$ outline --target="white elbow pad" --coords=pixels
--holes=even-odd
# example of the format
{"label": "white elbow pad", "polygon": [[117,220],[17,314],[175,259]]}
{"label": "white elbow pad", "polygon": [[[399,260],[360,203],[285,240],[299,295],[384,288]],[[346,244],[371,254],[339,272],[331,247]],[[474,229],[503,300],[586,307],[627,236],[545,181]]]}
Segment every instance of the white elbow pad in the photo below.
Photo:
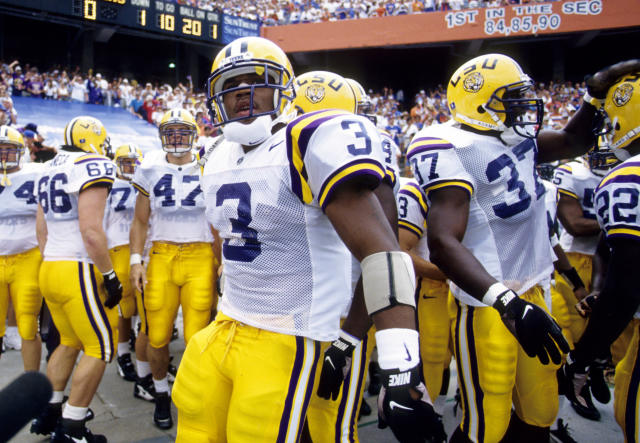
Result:
{"label": "white elbow pad", "polygon": [[406,305],[415,307],[415,274],[411,257],[406,253],[398,251],[374,253],[364,258],[361,263],[365,302],[368,313],[372,315],[382,310],[398,305]]}

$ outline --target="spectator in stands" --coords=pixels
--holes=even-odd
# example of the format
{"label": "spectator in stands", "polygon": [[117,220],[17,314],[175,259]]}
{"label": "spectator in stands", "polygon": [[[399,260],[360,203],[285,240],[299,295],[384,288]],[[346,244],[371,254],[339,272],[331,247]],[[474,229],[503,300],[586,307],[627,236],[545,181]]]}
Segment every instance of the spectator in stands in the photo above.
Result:
{"label": "spectator in stands", "polygon": [[9,125],[15,125],[17,121],[18,112],[13,105],[13,100],[7,95],[0,97],[0,106],[5,114],[4,119],[4,124]]}
{"label": "spectator in stands", "polygon": [[75,75],[72,81],[71,86],[71,100],[75,102],[84,103],[88,102],[88,97],[87,90],[81,76],[79,75]]}
{"label": "spectator in stands", "polygon": [[133,99],[130,102],[129,110],[135,115],[141,118],[145,118],[144,110],[143,110],[142,106],[144,102],[141,98],[141,90],[135,90]]}
{"label": "spectator in stands", "polygon": [[89,75],[85,83],[86,88],[88,96],[88,103],[95,104],[104,104],[104,98],[102,94],[102,91],[98,85],[98,81],[101,80],[101,75],[99,79],[98,77]]}
{"label": "spectator in stands", "polygon": [[57,90],[57,99],[60,100],[65,101],[69,101],[71,98],[69,88],[69,84],[68,79],[62,79],[58,85]]}

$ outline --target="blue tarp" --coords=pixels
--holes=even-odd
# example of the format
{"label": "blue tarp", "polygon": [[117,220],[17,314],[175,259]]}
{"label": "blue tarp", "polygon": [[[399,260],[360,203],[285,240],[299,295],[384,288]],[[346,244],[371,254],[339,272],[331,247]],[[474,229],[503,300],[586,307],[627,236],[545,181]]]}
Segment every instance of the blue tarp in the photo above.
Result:
{"label": "blue tarp", "polygon": [[21,127],[29,123],[34,123],[38,125],[38,131],[45,139],[44,145],[59,147],[63,142],[63,131],[65,126],[72,118],[82,115],[87,115],[97,118],[104,124],[114,149],[122,144],[131,143],[137,144],[143,152],[161,148],[157,127],[133,115],[124,109],[106,106],[39,99],[30,97],[12,97],[15,108],[18,112],[17,126]]}

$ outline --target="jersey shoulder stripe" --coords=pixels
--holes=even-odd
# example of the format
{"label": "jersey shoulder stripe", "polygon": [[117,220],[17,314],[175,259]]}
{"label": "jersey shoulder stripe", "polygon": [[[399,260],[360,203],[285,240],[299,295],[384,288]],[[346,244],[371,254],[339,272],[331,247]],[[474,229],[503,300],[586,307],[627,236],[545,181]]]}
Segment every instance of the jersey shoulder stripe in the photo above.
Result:
{"label": "jersey shoulder stripe", "polygon": [[398,220],[398,228],[401,228],[406,230],[414,234],[418,237],[420,238],[423,236],[423,232],[424,232],[421,228],[410,222],[406,220]]}
{"label": "jersey shoulder stripe", "polygon": [[421,137],[412,141],[407,151],[407,158],[422,152],[428,151],[443,150],[452,149],[455,147],[449,142],[441,138],[435,137]]}
{"label": "jersey shoulder stripe", "polygon": [[149,192],[148,192],[142,187],[138,184],[134,182],[132,182],[133,187],[138,190],[141,194],[147,197],[149,197]]}
{"label": "jersey shoulder stripe", "polygon": [[320,195],[318,202],[323,210],[328,202],[331,195],[336,188],[338,184],[343,182],[348,179],[356,176],[367,175],[373,175],[378,177],[379,181],[383,179],[385,175],[385,172],[381,165],[368,158],[363,159],[358,159],[348,163],[340,168],[330,175],[320,189]]}
{"label": "jersey shoulder stripe", "polygon": [[636,240],[640,239],[640,226],[626,225],[614,225],[607,229],[606,234],[606,238],[632,238]]}
{"label": "jersey shoulder stripe", "polygon": [[421,209],[423,215],[425,219],[427,214],[428,208],[427,204],[421,191],[417,185],[411,182],[406,184],[400,189],[399,194],[405,195],[417,201]]}
{"label": "jersey shoulder stripe", "polygon": [[80,164],[93,161],[111,161],[109,158],[98,154],[88,154],[86,155],[82,155],[74,160],[74,164]]}
{"label": "jersey shoulder stripe", "polygon": [[602,180],[597,189],[598,190],[611,183],[636,183],[640,184],[640,162],[629,162],[621,165],[614,169]]}
{"label": "jersey shoulder stripe", "polygon": [[100,183],[105,183],[109,185],[113,185],[114,179],[110,177],[97,177],[99,178],[91,179],[89,180],[82,184],[82,185],[79,190],[82,191],[87,188],[93,185]]}
{"label": "jersey shoulder stripe", "polygon": [[385,172],[383,180],[388,183],[391,187],[395,187],[395,186],[397,179],[396,174],[393,168],[387,166],[386,168],[385,166]]}
{"label": "jersey shoulder stripe", "polygon": [[469,182],[465,180],[439,180],[428,183],[424,190],[426,195],[427,194],[438,189],[446,187],[458,187],[468,191],[470,198],[473,194],[473,185]]}
{"label": "jersey shoulder stripe", "polygon": [[564,164],[557,167],[556,170],[557,173],[567,173],[571,174],[572,172],[572,167],[568,164]]}
{"label": "jersey shoulder stripe", "polygon": [[324,122],[340,115],[347,115],[347,112],[338,110],[323,110],[309,113],[297,118],[288,124],[286,130],[286,138],[287,154],[289,162],[292,190],[303,202],[308,204],[314,199],[308,182],[308,178],[304,163],[304,159],[310,138],[319,126]]}
{"label": "jersey shoulder stripe", "polygon": [[558,194],[566,195],[573,198],[577,200],[579,200],[579,197],[575,193],[568,190],[562,188],[558,188]]}

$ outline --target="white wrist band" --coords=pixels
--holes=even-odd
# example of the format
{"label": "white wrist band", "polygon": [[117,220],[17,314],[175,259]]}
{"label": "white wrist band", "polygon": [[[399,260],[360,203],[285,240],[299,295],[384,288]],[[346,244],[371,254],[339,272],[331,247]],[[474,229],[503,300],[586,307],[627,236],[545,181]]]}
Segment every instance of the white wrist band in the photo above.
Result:
{"label": "white wrist band", "polygon": [[134,253],[130,255],[130,266],[134,265],[135,264],[142,264],[142,258],[141,254],[135,253]]}
{"label": "white wrist band", "polygon": [[358,338],[346,332],[341,329],[339,332],[339,338],[349,343],[355,347],[356,347],[362,342]]}
{"label": "white wrist band", "polygon": [[379,330],[375,334],[378,353],[378,362],[381,369],[399,369],[402,371],[409,369],[419,364],[420,358],[419,336],[418,331],[412,329],[398,328]]}
{"label": "white wrist band", "polygon": [[497,282],[492,285],[489,288],[482,298],[482,302],[489,306],[493,306],[496,301],[498,296],[509,290],[505,285],[500,282]]}

